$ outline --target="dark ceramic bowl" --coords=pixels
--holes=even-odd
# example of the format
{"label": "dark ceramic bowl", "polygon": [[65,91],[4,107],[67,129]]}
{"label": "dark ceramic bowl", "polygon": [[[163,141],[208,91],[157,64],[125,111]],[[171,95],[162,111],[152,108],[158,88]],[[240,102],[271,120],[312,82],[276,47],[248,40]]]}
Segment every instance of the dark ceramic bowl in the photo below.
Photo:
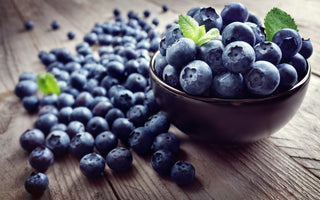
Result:
{"label": "dark ceramic bowl", "polygon": [[162,111],[164,111],[174,125],[183,132],[196,139],[207,142],[213,143],[236,144],[251,143],[267,137],[274,133],[284,126],[294,115],[299,108],[304,98],[310,78],[311,72],[309,63],[307,73],[303,79],[297,83],[294,87],[287,91],[267,97],[255,99],[231,99],[209,98],[193,96],[187,94],[164,83],[161,79],[156,76],[153,66],[155,55],[150,63],[150,75],[151,85],[154,92],[155,98]]}

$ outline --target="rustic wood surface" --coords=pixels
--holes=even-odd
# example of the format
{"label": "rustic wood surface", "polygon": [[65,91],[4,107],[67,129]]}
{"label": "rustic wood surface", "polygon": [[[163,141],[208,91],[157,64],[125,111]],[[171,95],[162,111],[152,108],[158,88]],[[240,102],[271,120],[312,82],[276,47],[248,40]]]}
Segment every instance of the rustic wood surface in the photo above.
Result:
{"label": "rustic wood surface", "polygon": [[[226,199],[320,199],[320,92],[319,88],[320,84],[320,34],[319,11],[320,1],[314,0],[284,0],[280,1],[272,0],[242,0],[249,10],[256,14],[262,19],[272,7],[278,7],[288,12],[294,17],[303,37],[310,38],[314,46],[314,52],[309,61],[312,67],[312,76],[306,97],[300,109],[290,122],[282,129],[269,138],[250,145],[240,146],[230,146],[208,145],[196,143],[173,127],[169,130],[178,136],[181,141],[181,152],[179,158],[190,162],[196,167],[196,180],[192,185],[185,187],[179,187],[168,178],[161,177],[154,172],[150,163],[150,156],[140,157],[133,153],[134,158],[132,170],[122,174],[115,173],[106,167],[104,176],[96,180],[90,180],[83,176],[78,168],[79,160],[70,155],[56,161],[46,172],[50,181],[49,189],[38,199]],[[25,190],[23,185],[25,180],[32,170],[28,162],[28,154],[22,150],[19,144],[19,137],[27,128],[32,128],[36,117],[25,112],[19,99],[12,93],[19,76],[22,72],[29,71],[36,73],[44,72],[45,68],[38,60],[37,55],[40,50],[48,51],[53,48],[65,47],[74,52],[75,45],[82,41],[82,36],[91,29],[95,22],[102,22],[113,19],[112,9],[118,8],[125,14],[130,10],[134,10],[141,14],[146,8],[152,12],[150,20],[154,18],[160,19],[160,25],[156,28],[159,33],[163,31],[166,25],[174,21],[180,13],[184,13],[192,7],[199,6],[205,7],[210,6],[215,7],[217,11],[221,11],[225,4],[233,1],[191,0],[176,1],[168,0],[161,1],[153,0],[72,0],[68,1],[60,0],[0,0],[0,151],[0,199],[34,199]],[[35,24],[34,30],[28,32],[24,31],[23,24],[27,20],[33,20]],[[51,31],[50,24],[54,20],[61,22],[61,28],[56,31]],[[67,38],[66,33],[71,30],[76,33],[76,38],[70,42]],[[167,13],[162,13],[161,6],[167,4],[170,9]]]}

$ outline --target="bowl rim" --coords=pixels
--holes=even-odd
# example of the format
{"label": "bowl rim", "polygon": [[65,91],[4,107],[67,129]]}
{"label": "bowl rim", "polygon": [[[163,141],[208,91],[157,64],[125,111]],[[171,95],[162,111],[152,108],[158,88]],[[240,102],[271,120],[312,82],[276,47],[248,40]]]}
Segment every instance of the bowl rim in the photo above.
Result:
{"label": "bowl rim", "polygon": [[207,97],[195,96],[187,94],[186,92],[179,90],[167,84],[161,79],[157,76],[155,72],[154,65],[155,57],[161,52],[157,51],[152,57],[150,61],[149,72],[150,70],[151,77],[163,87],[170,91],[171,92],[184,97],[200,101],[207,102],[228,103],[232,103],[236,104],[243,103],[259,102],[276,99],[290,94],[297,90],[305,84],[307,83],[310,78],[311,74],[311,68],[310,64],[306,58],[307,68],[307,72],[303,78],[290,89],[283,92],[278,93],[270,95],[265,97],[249,98],[240,98],[234,99],[235,98],[226,99],[228,98]]}

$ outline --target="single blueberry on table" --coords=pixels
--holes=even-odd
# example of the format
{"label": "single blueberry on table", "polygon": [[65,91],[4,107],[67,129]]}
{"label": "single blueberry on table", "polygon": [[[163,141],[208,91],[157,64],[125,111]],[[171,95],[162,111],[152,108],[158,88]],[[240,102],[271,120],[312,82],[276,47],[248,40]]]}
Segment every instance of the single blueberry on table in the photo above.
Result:
{"label": "single blueberry on table", "polygon": [[26,111],[30,112],[31,113],[38,111],[39,107],[40,101],[38,97],[39,96],[33,95],[29,96],[23,97],[22,102],[22,104]]}
{"label": "single blueberry on table", "polygon": [[109,131],[109,127],[108,123],[105,119],[105,118],[98,116],[93,116],[88,122],[86,126],[86,130],[94,136],[92,137],[95,137],[102,132],[107,131]]}
{"label": "single blueberry on table", "polygon": [[22,133],[19,139],[20,144],[23,149],[29,152],[30,152],[37,147],[43,145],[45,141],[45,136],[43,132],[41,130],[37,129],[29,129]]}
{"label": "single blueberry on table", "polygon": [[111,169],[117,172],[123,172],[129,170],[131,167],[133,158],[131,153],[130,150],[127,149],[123,147],[116,147],[107,154],[106,158],[106,162],[110,169]]}
{"label": "single blueberry on table", "polygon": [[221,35],[223,44],[226,45],[236,41],[242,41],[246,42],[252,46],[254,46],[256,43],[256,39],[255,34],[251,27],[244,23],[240,22],[232,22],[232,23],[226,26],[223,31]]}
{"label": "single blueberry on table", "polygon": [[305,59],[307,59],[312,55],[313,51],[313,47],[311,42],[310,39],[306,39],[302,38],[302,44],[301,48],[299,52]]}
{"label": "single blueberry on table", "polygon": [[179,185],[182,186],[190,185],[194,180],[195,176],[195,170],[194,166],[190,163],[186,161],[182,161],[180,160],[175,163],[174,164],[171,169],[170,175],[173,181]]}
{"label": "single blueberry on table", "polygon": [[54,125],[58,124],[58,117],[55,115],[51,113],[46,113],[48,114],[44,114],[40,116],[38,116],[38,117],[34,124],[35,128],[40,129],[46,136],[50,131],[50,130]]}
{"label": "single blueberry on table", "polygon": [[163,5],[162,7],[162,11],[165,12],[166,12],[170,9],[169,8],[167,5]]}
{"label": "single blueberry on table", "polygon": [[151,12],[149,10],[145,10],[144,12],[143,10],[143,14],[145,18],[148,18],[150,16]]}
{"label": "single blueberry on table", "polygon": [[249,17],[249,13],[247,9],[243,4],[239,3],[233,3],[226,5],[222,11],[221,12],[222,22],[223,20],[223,26],[227,26],[229,24],[233,22],[243,22],[247,21],[248,17]]}
{"label": "single blueberry on table", "polygon": [[60,23],[56,21],[53,21],[51,24],[52,29],[55,30],[59,29],[60,27]]}
{"label": "single blueberry on table", "polygon": [[243,76],[239,73],[226,72],[215,76],[213,80],[212,87],[214,94],[219,97],[224,98],[236,98],[240,97],[243,93],[244,89],[244,85]]}
{"label": "single blueberry on table", "polygon": [[182,89],[187,93],[193,95],[199,95],[203,94],[206,90],[210,88],[212,80],[212,71],[208,64],[203,61],[199,60],[194,60],[184,67],[181,71],[179,79]]}
{"label": "single blueberry on table", "polygon": [[68,39],[71,40],[75,38],[75,33],[71,31],[70,30],[67,34]]}
{"label": "single blueberry on table", "polygon": [[95,140],[94,145],[97,150],[102,156],[106,156],[108,152],[117,147],[118,143],[118,138],[116,135],[109,131],[105,131],[101,133],[95,138]]}
{"label": "single blueberry on table", "polygon": [[35,169],[39,171],[44,171],[46,170],[53,164],[54,160],[54,155],[52,151],[48,148],[43,145],[36,148],[30,153],[29,158],[28,160],[30,165]]}
{"label": "single blueberry on table", "polygon": [[152,23],[153,25],[158,26],[159,24],[159,20],[155,18],[152,20]]}
{"label": "single blueberry on table", "polygon": [[24,26],[26,30],[32,30],[34,26],[34,25],[33,21],[29,21],[25,22]]}
{"label": "single blueberry on table", "polygon": [[236,41],[231,43],[226,46],[222,55],[222,61],[224,66],[230,71],[236,73],[244,73],[248,71],[251,67],[252,64],[255,60],[255,54],[254,50],[248,43],[241,41]]}
{"label": "single blueberry on table", "polygon": [[163,176],[165,175],[169,175],[172,167],[174,165],[175,161],[175,157],[173,153],[167,150],[159,150],[155,152],[154,152],[151,158],[151,164],[154,170],[159,174]]}
{"label": "single blueberry on table", "polygon": [[72,137],[74,136],[78,133],[85,132],[85,126],[83,125],[84,124],[78,121],[71,121],[68,125],[66,131],[64,131],[68,134],[70,138],[74,138]]}
{"label": "single blueberry on table", "polygon": [[14,90],[15,95],[21,99],[24,97],[33,95],[38,91],[38,87],[37,83],[31,80],[22,80],[17,83]]}
{"label": "single blueberry on table", "polygon": [[135,128],[130,134],[129,139],[129,144],[133,151],[140,155],[144,155],[148,153],[150,151],[152,143],[154,138],[152,134],[151,135],[145,127],[137,127],[139,128]]}
{"label": "single blueberry on table", "polygon": [[280,47],[276,44],[272,42],[268,41],[263,41],[257,44],[256,44],[254,48],[256,57],[256,61],[261,60],[268,61],[275,65],[278,65],[280,62],[282,57],[282,53]]}
{"label": "single blueberry on table", "polygon": [[167,150],[171,152],[175,155],[177,155],[179,151],[179,149],[180,143],[178,139],[174,134],[170,133],[161,133],[155,137],[151,148],[154,152],[159,150],[163,150],[163,149]]}
{"label": "single blueberry on table", "polygon": [[302,40],[298,32],[292,29],[286,28],[284,29],[282,29],[275,33],[272,38],[272,42],[276,43],[280,48],[282,52],[282,60],[289,59],[297,53],[299,52],[302,46]]}
{"label": "single blueberry on table", "polygon": [[72,154],[79,158],[81,158],[87,154],[92,153],[94,148],[94,139],[92,135],[90,133],[86,132],[80,132],[73,136],[73,137],[70,142],[70,150]]}
{"label": "single blueberry on table", "polygon": [[96,178],[102,176],[103,173],[105,168],[105,162],[104,158],[100,155],[96,153],[89,153],[81,158],[80,163],[80,169],[83,175],[84,175],[89,178]]}
{"label": "single blueberry on table", "polygon": [[283,91],[287,90],[291,88],[297,83],[298,79],[298,75],[296,70],[292,65],[285,63],[283,63],[276,66],[278,68],[280,75],[280,81],[279,86],[278,86],[281,91]]}
{"label": "single blueberry on table", "polygon": [[117,17],[121,15],[121,11],[117,8],[116,7],[113,11],[114,16]]}
{"label": "single blueberry on table", "polygon": [[252,67],[245,76],[244,80],[247,90],[251,93],[255,95],[262,96],[266,96],[272,94],[277,88],[280,82],[280,75],[278,69],[271,63],[267,61],[256,61],[256,62],[252,64]]}
{"label": "single blueberry on table", "polygon": [[70,138],[66,132],[57,130],[52,132],[46,137],[46,141],[45,145],[53,152],[56,157],[60,157],[66,154],[68,150],[70,142]]}
{"label": "single blueberry on table", "polygon": [[49,181],[48,177],[44,174],[40,172],[33,172],[26,180],[24,185],[27,192],[33,195],[39,195],[43,194],[48,187],[49,183]]}

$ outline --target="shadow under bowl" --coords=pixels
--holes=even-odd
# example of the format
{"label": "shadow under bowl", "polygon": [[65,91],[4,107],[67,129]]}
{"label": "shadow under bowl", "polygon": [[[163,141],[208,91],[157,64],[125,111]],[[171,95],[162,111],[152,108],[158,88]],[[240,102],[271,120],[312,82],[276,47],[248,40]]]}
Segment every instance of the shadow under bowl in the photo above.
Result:
{"label": "shadow under bowl", "polygon": [[304,98],[307,89],[311,74],[311,68],[309,64],[306,75],[292,89],[266,97],[250,99],[231,99],[211,98],[201,97],[189,95],[177,89],[172,87],[161,80],[155,73],[153,64],[156,53],[150,63],[150,79],[155,98],[162,111],[166,114],[173,124],[184,133],[197,140],[210,143],[229,144],[238,144],[251,143],[268,137],[286,125],[295,114],[299,108]]}

